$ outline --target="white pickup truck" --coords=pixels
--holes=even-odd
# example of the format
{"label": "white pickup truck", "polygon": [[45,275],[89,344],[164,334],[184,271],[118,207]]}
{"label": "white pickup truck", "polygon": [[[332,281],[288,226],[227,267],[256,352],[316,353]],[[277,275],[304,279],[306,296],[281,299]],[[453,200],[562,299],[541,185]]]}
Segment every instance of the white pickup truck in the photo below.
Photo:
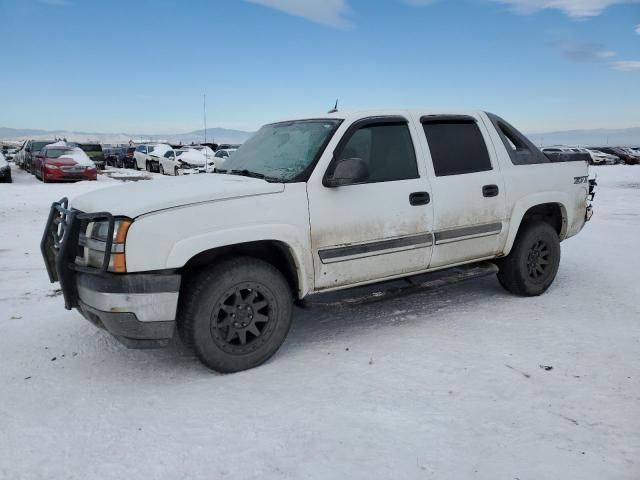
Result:
{"label": "white pickup truck", "polygon": [[543,294],[556,277],[560,259],[560,242],[579,233],[591,215],[594,183],[589,180],[586,160],[552,162],[509,123],[490,113],[478,112],[409,111],[400,109],[350,113],[335,113],[265,125],[230,158],[221,174],[175,178],[172,182],[144,182],[103,189],[52,205],[41,245],[50,280],[60,282],[67,309],[77,308],[88,320],[105,329],[131,348],[166,346],[176,330],[206,366],[223,373],[253,368],[269,359],[283,343],[290,326],[294,301],[316,293],[353,287],[487,260],[497,263],[500,285],[513,294],[530,296]]}

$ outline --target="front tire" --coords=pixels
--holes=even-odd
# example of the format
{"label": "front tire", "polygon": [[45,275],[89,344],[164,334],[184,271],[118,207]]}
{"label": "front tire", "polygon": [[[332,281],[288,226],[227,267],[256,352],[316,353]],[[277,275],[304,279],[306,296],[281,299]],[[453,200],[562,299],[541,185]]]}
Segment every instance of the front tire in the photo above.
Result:
{"label": "front tire", "polygon": [[280,271],[267,262],[249,257],[238,257],[223,262],[202,272],[185,286],[178,319],[178,327],[181,336],[187,345],[191,346],[202,363],[211,369],[221,373],[232,373],[256,367],[267,361],[279,348],[286,338],[291,325],[293,298],[289,284]]}
{"label": "front tire", "polygon": [[498,262],[499,270],[497,276],[500,283],[506,290],[514,294],[524,296],[538,296],[545,292],[553,282],[558,270],[561,256],[560,241],[557,233],[553,227],[547,223],[538,222],[523,225],[518,233],[511,253],[505,258]]}
{"label": "front tire", "polygon": [[159,167],[159,172],[161,175],[165,175],[165,173],[163,165],[160,162]]}

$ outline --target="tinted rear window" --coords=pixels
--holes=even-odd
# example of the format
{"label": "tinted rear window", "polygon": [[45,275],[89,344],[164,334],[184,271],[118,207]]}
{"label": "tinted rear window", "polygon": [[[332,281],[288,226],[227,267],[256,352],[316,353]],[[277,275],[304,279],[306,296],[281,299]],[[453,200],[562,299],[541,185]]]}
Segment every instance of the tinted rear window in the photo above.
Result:
{"label": "tinted rear window", "polygon": [[436,176],[447,176],[479,172],[491,170],[492,168],[487,148],[481,133],[476,123],[472,121],[447,121],[439,122],[435,121],[422,124],[430,150]]}
{"label": "tinted rear window", "polygon": [[99,152],[103,151],[101,145],[88,144],[86,145],[80,145],[80,147],[83,151],[88,152]]}

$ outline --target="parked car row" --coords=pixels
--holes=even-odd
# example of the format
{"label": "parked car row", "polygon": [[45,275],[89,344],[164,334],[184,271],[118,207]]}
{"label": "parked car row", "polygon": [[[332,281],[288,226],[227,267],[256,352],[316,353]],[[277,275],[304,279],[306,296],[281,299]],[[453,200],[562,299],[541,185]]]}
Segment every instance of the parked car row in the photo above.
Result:
{"label": "parked car row", "polygon": [[[54,145],[60,147],[64,145],[73,153],[72,157],[81,162],[84,167],[90,166],[95,169],[95,168],[104,169],[105,165],[105,157],[100,143],[78,143],[62,141],[58,142],[54,140],[26,140],[18,150],[13,158],[14,163],[22,169],[37,176],[42,179],[43,162],[41,153],[47,146]],[[36,158],[40,155],[40,160],[36,164]],[[91,162],[90,165],[86,162]]]}
{"label": "parked car row", "polygon": [[6,161],[12,161],[18,149],[4,145],[1,151],[0,152],[3,156]]}
{"label": "parked car row", "polygon": [[[19,149],[3,148],[3,152],[21,168],[44,181],[82,179],[95,179],[97,169],[101,170],[108,166],[120,168],[130,168],[171,175],[182,175],[196,173],[211,173],[223,169],[225,161],[236,151],[239,145],[229,144],[172,145],[161,143],[147,143],[134,146],[103,146],[98,143],[57,142],[53,140],[30,140],[25,141]],[[53,146],[57,148],[47,148]],[[73,159],[73,163],[68,159]]]}
{"label": "parked car row", "polygon": [[595,147],[591,148],[562,146],[552,146],[541,149],[546,154],[587,154],[590,158],[590,164],[595,165],[611,165],[623,163],[623,164],[634,165],[640,164],[640,147]]}
{"label": "parked car row", "polygon": [[180,175],[196,173],[212,173],[223,169],[225,161],[237,150],[238,145],[223,145],[215,151],[210,145],[172,145],[160,143],[139,144],[133,152],[133,168],[170,175]]}
{"label": "parked car row", "polygon": [[56,142],[42,148],[35,156],[33,164],[33,171],[34,175],[45,183],[53,181],[73,181],[88,180],[93,181],[97,180],[97,166],[87,153],[80,148],[64,142]]}
{"label": "parked car row", "polygon": [[12,181],[10,164],[3,154],[4,153],[0,152],[0,183],[11,183]]}
{"label": "parked car row", "polygon": [[96,180],[98,166],[104,167],[104,157],[101,146],[97,144],[79,144],[71,142],[58,141],[26,140],[13,158],[15,164],[27,172],[31,173],[44,182],[63,181]]}

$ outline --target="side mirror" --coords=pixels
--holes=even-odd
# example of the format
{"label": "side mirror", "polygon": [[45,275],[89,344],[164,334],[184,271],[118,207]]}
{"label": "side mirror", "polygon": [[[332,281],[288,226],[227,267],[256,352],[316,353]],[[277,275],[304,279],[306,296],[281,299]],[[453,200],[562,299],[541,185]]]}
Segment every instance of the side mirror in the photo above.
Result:
{"label": "side mirror", "polygon": [[344,158],[336,161],[335,166],[331,175],[326,176],[323,182],[324,186],[332,188],[342,186],[364,183],[369,179],[369,170],[367,164],[360,158]]}

